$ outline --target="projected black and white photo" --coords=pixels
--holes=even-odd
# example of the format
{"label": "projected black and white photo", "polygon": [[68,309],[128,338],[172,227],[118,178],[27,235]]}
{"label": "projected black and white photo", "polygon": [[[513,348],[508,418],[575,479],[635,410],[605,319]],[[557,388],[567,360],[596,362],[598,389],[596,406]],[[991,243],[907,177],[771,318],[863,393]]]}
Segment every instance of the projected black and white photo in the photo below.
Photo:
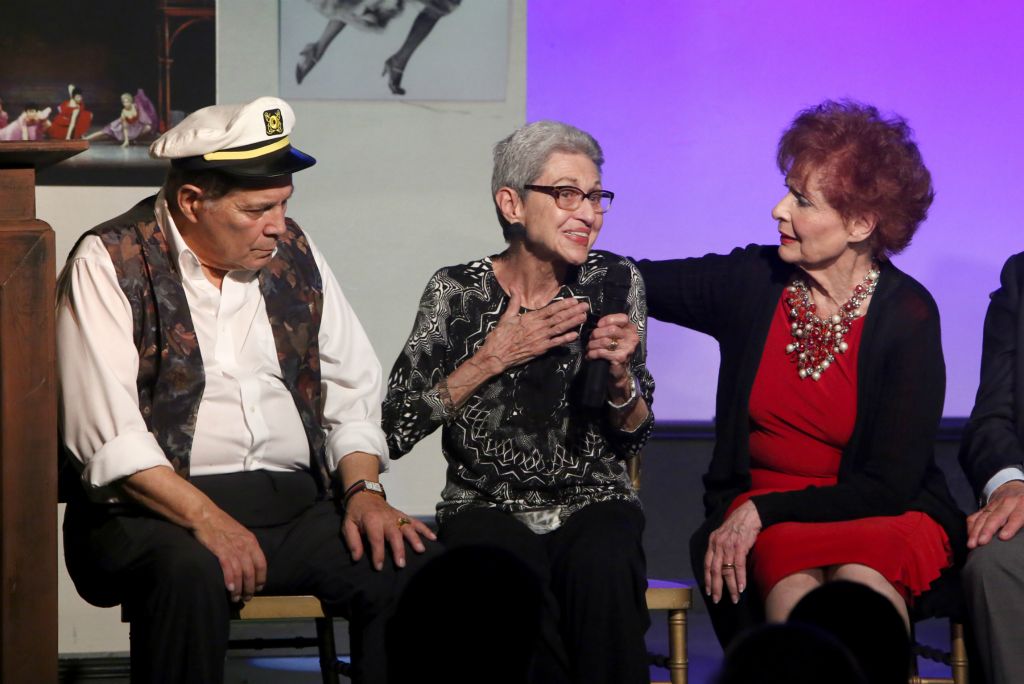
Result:
{"label": "projected black and white photo", "polygon": [[507,0],[281,0],[279,74],[279,94],[289,100],[431,100],[500,101],[505,99],[510,8]]}

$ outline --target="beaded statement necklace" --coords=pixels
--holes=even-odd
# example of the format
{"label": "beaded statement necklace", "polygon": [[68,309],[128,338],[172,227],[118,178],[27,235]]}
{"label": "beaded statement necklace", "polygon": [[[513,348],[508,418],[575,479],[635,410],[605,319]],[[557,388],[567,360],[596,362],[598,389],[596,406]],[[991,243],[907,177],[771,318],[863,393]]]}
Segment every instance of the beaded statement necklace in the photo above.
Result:
{"label": "beaded statement necklace", "polygon": [[877,262],[873,260],[871,266],[862,283],[856,285],[850,299],[840,307],[839,311],[826,320],[819,318],[808,287],[802,278],[797,278],[787,287],[785,302],[792,320],[791,331],[794,341],[786,345],[786,355],[795,354],[800,379],[809,377],[817,381],[835,360],[835,355],[846,352],[848,344],[844,339],[855,319],[861,315],[860,306],[875,290],[880,273]]}

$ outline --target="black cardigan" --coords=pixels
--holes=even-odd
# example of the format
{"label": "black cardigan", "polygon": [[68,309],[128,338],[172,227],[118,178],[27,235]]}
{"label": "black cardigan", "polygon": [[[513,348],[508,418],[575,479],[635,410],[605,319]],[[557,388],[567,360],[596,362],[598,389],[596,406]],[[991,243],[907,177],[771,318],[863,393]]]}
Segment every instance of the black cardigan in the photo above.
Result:
{"label": "black cardigan", "polygon": [[[911,509],[925,512],[938,522],[948,534],[958,565],[965,555],[965,523],[934,460],[934,443],[944,401],[945,373],[937,306],[923,286],[888,262],[882,262],[879,282],[867,313],[859,352],[857,416],[851,439],[843,451],[836,485],[752,497],[764,526],[785,522],[824,522],[900,514]],[[728,506],[739,493],[749,490],[749,399],[775,308],[795,268],[779,259],[776,246],[749,246],[724,255],[638,263],[646,284],[650,316],[707,333],[719,342],[721,356],[716,405],[716,442],[708,472],[704,477],[706,521],[702,530],[705,536],[719,525]]]}

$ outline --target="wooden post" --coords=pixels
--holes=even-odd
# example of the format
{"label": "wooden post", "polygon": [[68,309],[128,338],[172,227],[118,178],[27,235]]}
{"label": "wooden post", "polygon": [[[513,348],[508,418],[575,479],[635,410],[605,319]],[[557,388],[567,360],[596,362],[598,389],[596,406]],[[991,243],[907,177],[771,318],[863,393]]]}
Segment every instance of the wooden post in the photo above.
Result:
{"label": "wooden post", "polygon": [[158,7],[161,17],[161,24],[158,30],[158,53],[157,57],[159,65],[158,114],[161,119],[162,131],[172,127],[171,115],[172,105],[171,77],[174,60],[172,56],[174,42],[181,33],[195,23],[215,20],[215,8],[212,0],[207,1],[208,6],[180,4],[174,0],[162,0]]}
{"label": "wooden post", "polygon": [[35,218],[35,171],[86,149],[89,145],[83,141],[57,142],[0,142],[0,682],[56,682],[58,677],[57,619],[57,528],[55,344],[54,304],[55,288],[55,235],[47,224]]}

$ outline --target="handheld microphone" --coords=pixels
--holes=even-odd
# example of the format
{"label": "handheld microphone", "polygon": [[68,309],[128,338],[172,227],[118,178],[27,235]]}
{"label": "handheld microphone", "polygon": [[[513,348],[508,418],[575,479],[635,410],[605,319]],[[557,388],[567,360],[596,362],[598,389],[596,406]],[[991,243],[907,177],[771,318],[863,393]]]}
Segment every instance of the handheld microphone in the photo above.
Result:
{"label": "handheld microphone", "polygon": [[[628,267],[620,263],[614,263],[609,265],[603,284],[602,293],[601,317],[615,313],[625,313],[627,309],[627,299],[631,281],[631,274]],[[595,409],[602,407],[606,400],[609,363],[605,358],[587,361],[581,400],[585,407]]]}

